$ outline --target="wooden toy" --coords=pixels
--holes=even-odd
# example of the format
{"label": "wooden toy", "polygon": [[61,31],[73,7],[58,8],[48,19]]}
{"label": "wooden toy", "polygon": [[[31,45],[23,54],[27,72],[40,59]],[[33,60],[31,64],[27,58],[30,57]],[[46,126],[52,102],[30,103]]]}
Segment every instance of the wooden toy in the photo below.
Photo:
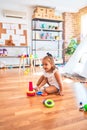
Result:
{"label": "wooden toy", "polygon": [[29,82],[29,90],[27,90],[27,96],[35,96],[35,89],[34,91],[32,82]]}

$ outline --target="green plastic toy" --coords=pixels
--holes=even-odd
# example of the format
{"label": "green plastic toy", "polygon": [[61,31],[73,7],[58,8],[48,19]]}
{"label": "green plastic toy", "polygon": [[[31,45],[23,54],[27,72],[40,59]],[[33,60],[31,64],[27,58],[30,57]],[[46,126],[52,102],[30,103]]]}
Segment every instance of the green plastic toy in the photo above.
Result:
{"label": "green plastic toy", "polygon": [[83,107],[84,111],[87,111],[87,105],[86,103]]}
{"label": "green plastic toy", "polygon": [[47,107],[50,108],[54,107],[55,104],[53,100],[49,99],[45,99],[47,100],[44,100],[43,104]]}

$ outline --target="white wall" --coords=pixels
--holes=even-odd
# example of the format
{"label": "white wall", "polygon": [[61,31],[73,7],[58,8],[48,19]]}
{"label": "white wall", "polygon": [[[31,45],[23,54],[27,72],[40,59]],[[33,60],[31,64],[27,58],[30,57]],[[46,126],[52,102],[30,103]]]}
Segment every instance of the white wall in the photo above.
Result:
{"label": "white wall", "polygon": [[[1,0],[2,4],[0,4],[0,22],[14,23],[23,24],[27,24],[27,37],[28,47],[29,45],[31,49],[31,22],[33,10],[34,9],[26,6],[15,4],[5,3],[4,1],[4,4]],[[17,11],[26,12],[27,17],[24,19],[12,18],[4,17],[3,14],[3,10],[10,10]],[[7,65],[10,64],[19,64],[19,59],[17,58],[12,59],[10,58],[0,58],[0,62],[3,62],[7,64]],[[11,52],[12,53],[13,52],[13,54],[11,55],[14,55],[14,52],[15,51],[19,52],[20,54],[20,49],[21,49],[21,52],[24,52],[25,54],[26,50],[27,49],[22,48],[17,48],[18,49],[16,50],[15,50],[16,48],[10,48],[9,49],[9,54]],[[13,49],[13,51],[12,50]]]}

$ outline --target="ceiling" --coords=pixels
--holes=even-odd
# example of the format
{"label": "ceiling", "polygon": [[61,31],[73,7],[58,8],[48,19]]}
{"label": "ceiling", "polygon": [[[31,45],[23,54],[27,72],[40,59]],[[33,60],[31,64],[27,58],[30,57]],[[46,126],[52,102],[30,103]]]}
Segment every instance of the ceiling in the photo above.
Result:
{"label": "ceiling", "polygon": [[7,3],[21,5],[33,7],[38,6],[44,6],[54,8],[59,11],[66,12],[76,12],[80,9],[86,6],[87,6],[87,0],[42,0],[44,1],[40,0],[2,0],[4,1],[0,0],[1,1],[0,3],[4,2],[2,3]]}

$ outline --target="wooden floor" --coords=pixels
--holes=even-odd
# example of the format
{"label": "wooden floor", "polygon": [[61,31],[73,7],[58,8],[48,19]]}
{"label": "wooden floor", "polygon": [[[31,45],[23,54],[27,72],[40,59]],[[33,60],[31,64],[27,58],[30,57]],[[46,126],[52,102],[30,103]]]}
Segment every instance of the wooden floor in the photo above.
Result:
{"label": "wooden floor", "polygon": [[[19,74],[19,72],[18,69],[8,69],[6,70],[0,70],[0,130],[87,130],[87,112],[79,111],[79,102],[82,101],[83,103],[87,103],[87,88],[85,83],[85,85],[78,82],[75,82],[69,79],[63,79],[64,83],[64,96],[54,95],[56,94],[45,96],[41,96],[27,97],[26,93],[28,86],[28,82],[31,81],[32,81],[34,86],[35,86],[36,82],[40,75],[40,73],[32,74],[31,72],[25,76],[22,70]],[[43,100],[45,99],[53,99],[55,103],[55,106],[52,108],[46,108],[43,104]]]}

